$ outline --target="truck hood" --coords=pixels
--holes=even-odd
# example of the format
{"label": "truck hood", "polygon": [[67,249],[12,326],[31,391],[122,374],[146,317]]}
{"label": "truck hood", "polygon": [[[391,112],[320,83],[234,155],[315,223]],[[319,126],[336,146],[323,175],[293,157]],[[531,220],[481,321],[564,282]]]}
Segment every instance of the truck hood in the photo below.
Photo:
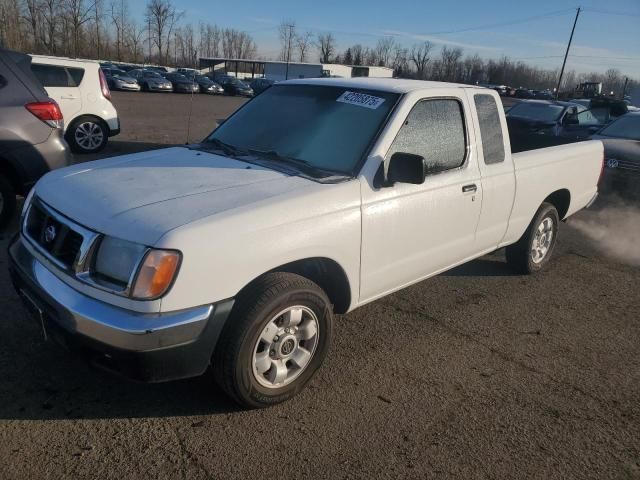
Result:
{"label": "truck hood", "polygon": [[49,173],[36,185],[36,195],[51,207],[78,223],[98,232],[152,246],[168,231],[203,218],[264,201],[304,187],[311,188],[321,186],[312,181],[211,153],[179,147],[146,152],[81,164]]}

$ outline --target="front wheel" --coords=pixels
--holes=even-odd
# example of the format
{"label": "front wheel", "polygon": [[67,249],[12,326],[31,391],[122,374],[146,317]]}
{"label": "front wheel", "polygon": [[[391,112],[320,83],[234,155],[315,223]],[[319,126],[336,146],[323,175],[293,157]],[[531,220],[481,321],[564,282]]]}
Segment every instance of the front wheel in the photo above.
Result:
{"label": "front wheel", "polygon": [[537,212],[534,218],[529,225],[525,233],[518,242],[506,248],[506,255],[507,261],[517,272],[527,274],[533,274],[543,269],[550,259],[556,243],[558,234],[559,216],[556,208],[551,203],[543,203]]}
{"label": "front wheel", "polygon": [[106,124],[101,120],[97,118],[88,116],[82,116],[75,120],[68,129],[66,134],[66,138],[72,150],[76,153],[95,153],[101,151],[105,146],[107,142],[109,133]]}
{"label": "front wheel", "polygon": [[217,345],[213,360],[213,371],[217,382],[223,390],[240,404],[249,408],[260,408],[283,402],[299,393],[321,365],[328,351],[332,335],[333,317],[331,305],[324,291],[313,282],[301,276],[288,273],[271,273],[262,277],[237,298],[234,310]]}

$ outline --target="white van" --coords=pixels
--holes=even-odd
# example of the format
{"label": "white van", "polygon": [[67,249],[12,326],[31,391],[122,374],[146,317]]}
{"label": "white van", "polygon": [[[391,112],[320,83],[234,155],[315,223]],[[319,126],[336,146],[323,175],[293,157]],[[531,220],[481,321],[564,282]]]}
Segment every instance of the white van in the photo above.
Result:
{"label": "white van", "polygon": [[58,57],[32,55],[32,71],[44,86],[47,92],[60,106],[65,122],[65,138],[75,153],[94,153],[103,149],[111,136],[117,135],[120,131],[120,124],[117,112],[111,101],[111,94],[98,62],[78,60]]}

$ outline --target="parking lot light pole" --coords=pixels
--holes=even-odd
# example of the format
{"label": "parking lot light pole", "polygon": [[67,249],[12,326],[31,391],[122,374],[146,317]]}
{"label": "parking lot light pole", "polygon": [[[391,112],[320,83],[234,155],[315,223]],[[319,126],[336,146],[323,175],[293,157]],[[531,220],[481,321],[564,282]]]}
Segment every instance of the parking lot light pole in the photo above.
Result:
{"label": "parking lot light pole", "polygon": [[576,15],[565,54],[559,77],[557,86],[556,91],[556,99],[557,99],[560,91],[562,79],[564,72],[567,60],[571,45],[575,30],[579,15],[581,11],[580,6],[577,9]]}

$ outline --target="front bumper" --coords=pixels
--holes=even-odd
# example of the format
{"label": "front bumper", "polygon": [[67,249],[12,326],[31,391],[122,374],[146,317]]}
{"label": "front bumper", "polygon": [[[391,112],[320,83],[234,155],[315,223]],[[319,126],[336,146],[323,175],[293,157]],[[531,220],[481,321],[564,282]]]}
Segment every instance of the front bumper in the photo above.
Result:
{"label": "front bumper", "polygon": [[129,91],[136,91],[136,92],[141,90],[141,87],[137,84],[133,84],[121,83],[119,84],[115,84],[116,89],[120,90]]}
{"label": "front bumper", "polygon": [[218,338],[233,305],[233,299],[182,311],[156,314],[142,314],[110,305],[82,294],[70,287],[42,264],[24,245],[21,237],[16,236],[9,246],[10,272],[13,283],[27,310],[31,312],[42,327],[46,337],[54,337],[70,349],[83,355],[94,365],[134,380],[148,382],[159,382],[202,375],[208,367]]}
{"label": "front bumper", "polygon": [[148,88],[149,91],[158,92],[173,92],[173,86],[170,84],[165,84],[161,85],[149,85]]}

